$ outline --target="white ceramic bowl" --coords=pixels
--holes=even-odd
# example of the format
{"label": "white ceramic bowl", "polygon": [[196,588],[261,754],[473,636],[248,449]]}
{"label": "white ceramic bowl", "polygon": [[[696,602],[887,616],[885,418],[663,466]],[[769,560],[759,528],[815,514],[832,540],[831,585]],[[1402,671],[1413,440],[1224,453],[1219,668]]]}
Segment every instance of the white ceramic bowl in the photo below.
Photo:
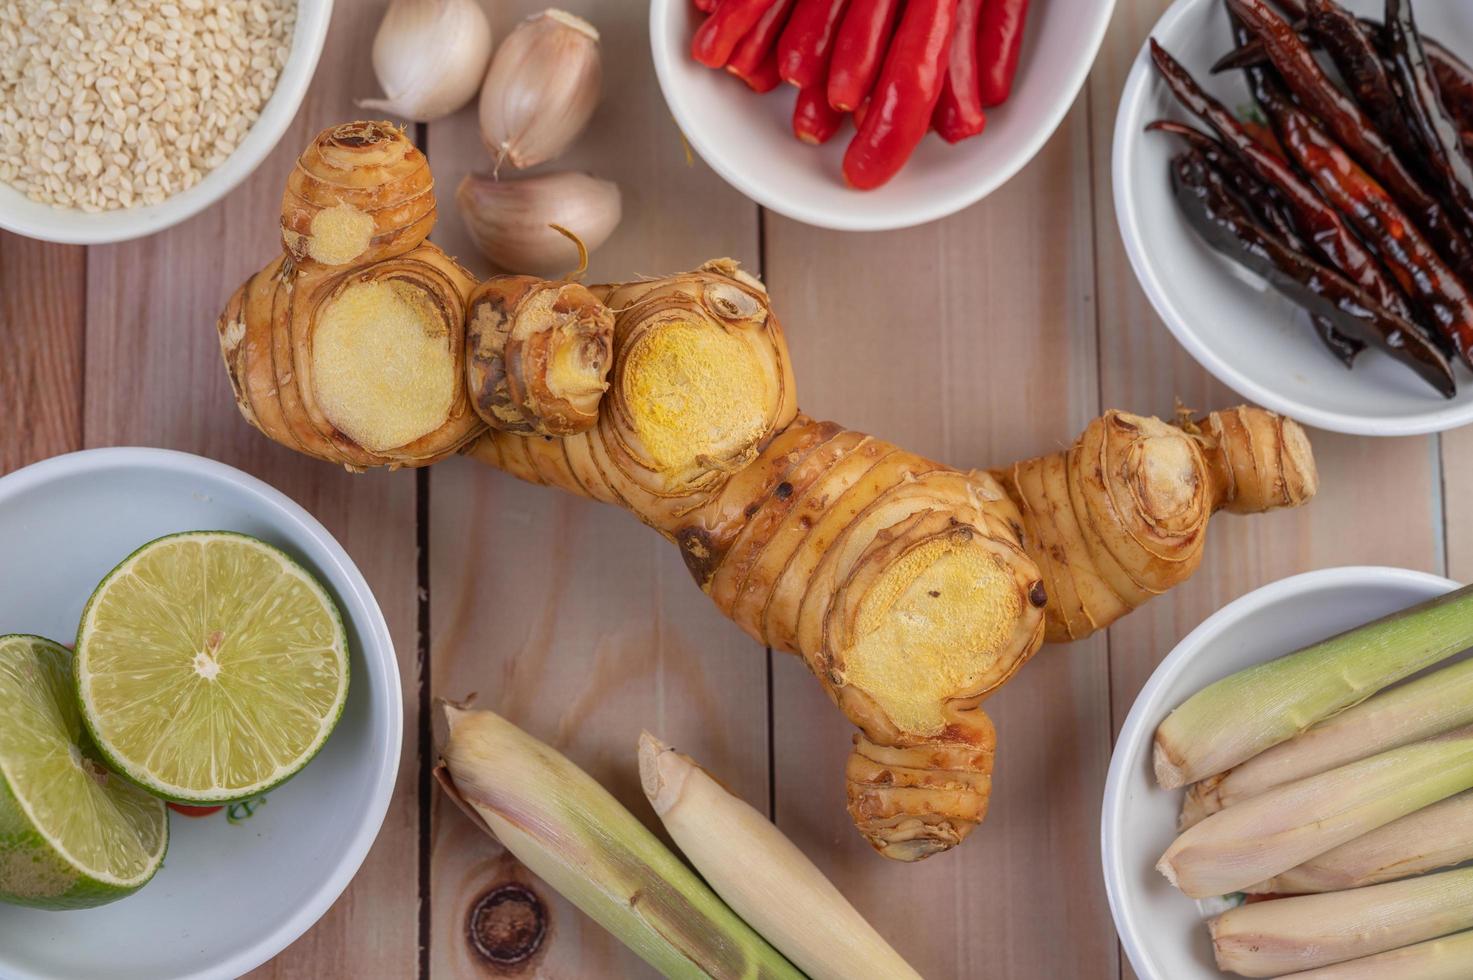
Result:
{"label": "white ceramic bowl", "polygon": [[318,576],[337,599],[347,627],[351,656],[351,689],[340,723],[318,756],[293,780],[272,792],[248,820],[231,824],[222,812],[203,819],[171,814],[171,839],[163,867],[148,885],[128,898],[94,910],[50,913],[0,904],[0,976],[8,980],[234,978],[269,960],[321,918],[356,873],[380,828],[394,787],[403,727],[398,669],[386,623],[365,581],[339,544],[301,507],[259,480],[217,462],[164,449],[97,449],[55,457],[0,478],[0,631],[38,633],[70,643],[84,604],[103,574],[138,546],[163,534],[189,529],[226,529],[249,533],[281,547]]}
{"label": "white ceramic bowl", "polygon": [[1204,919],[1215,910],[1181,895],[1154,868],[1172,841],[1184,792],[1158,789],[1152,770],[1153,733],[1169,712],[1199,690],[1225,676],[1456,588],[1456,583],[1434,575],[1387,567],[1344,567],[1307,573],[1281,580],[1243,596],[1218,611],[1183,639],[1154,672],[1131,708],[1114,749],[1106,783],[1102,816],[1102,853],[1105,882],[1115,925],[1134,969],[1142,980],[1216,980],[1223,976],[1215,967]]}
{"label": "white ceramic bowl", "polygon": [[[1350,372],[1322,348],[1305,314],[1290,301],[1207,246],[1182,217],[1170,191],[1169,159],[1182,148],[1179,138],[1142,131],[1145,124],[1162,117],[1190,120],[1157,76],[1144,44],[1125,85],[1116,124],[1112,165],[1117,219],[1131,263],[1158,314],[1192,356],[1219,380],[1255,402],[1319,428],[1361,435],[1394,436],[1441,431],[1473,422],[1473,374],[1457,366],[1459,394],[1446,401],[1416,376],[1380,351],[1368,350]],[[1207,89],[1232,109],[1251,102],[1240,72],[1211,76],[1208,67],[1232,46],[1232,33],[1221,0],[1176,0],[1151,33]],[[1416,7],[1420,29],[1466,56],[1473,56],[1473,3],[1420,3]],[[1345,0],[1346,6],[1369,16],[1380,17],[1381,0]]]}
{"label": "white ceramic bowl", "polygon": [[690,41],[701,15],[688,0],[652,0],[650,11],[651,48],[660,85],[675,120],[697,153],[730,184],[766,208],[811,225],[842,230],[876,230],[906,227],[945,217],[978,201],[1002,185],[1033,158],[1061,122],[1081,88],[1101,44],[1116,0],[1051,0],[1034,3],[1029,11],[1017,80],[1008,103],[989,112],[984,134],[952,147],[930,133],[897,177],[881,188],[861,193],[843,184],[840,162],[854,129],[848,124],[822,148],[800,143],[791,133],[791,116],[797,90],[787,85],[760,97],[725,72],[708,69],[690,58]]}
{"label": "white ceramic bowl", "polygon": [[273,149],[294,118],[309,85],[325,43],[334,0],[300,0],[292,46],[273,94],[261,111],[260,116],[232,154],[194,186],[157,204],[96,213],[38,203],[0,181],[0,227],[34,239],[71,244],[98,244],[123,241],[154,234],[190,218],[219,200],[249,175]]}

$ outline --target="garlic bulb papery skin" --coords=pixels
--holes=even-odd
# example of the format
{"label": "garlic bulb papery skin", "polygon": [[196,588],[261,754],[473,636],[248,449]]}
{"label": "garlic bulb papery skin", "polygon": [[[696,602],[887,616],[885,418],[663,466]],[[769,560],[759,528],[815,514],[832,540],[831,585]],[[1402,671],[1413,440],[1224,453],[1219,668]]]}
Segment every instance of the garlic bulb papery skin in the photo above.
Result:
{"label": "garlic bulb papery skin", "polygon": [[360,107],[383,111],[415,122],[428,122],[448,115],[470,102],[484,78],[493,48],[490,22],[477,0],[391,0],[374,40],[372,62],[377,79],[386,94],[384,98],[358,101]]}
{"label": "garlic bulb papery skin", "polygon": [[601,61],[598,30],[579,17],[551,8],[520,23],[498,48],[482,88],[479,108],[482,137],[495,160],[498,171],[503,162],[521,170],[554,159],[570,146],[587,124],[601,95]]}
{"label": "garlic bulb papery skin", "polygon": [[467,174],[457,190],[457,200],[468,231],[482,252],[496,265],[507,272],[549,275],[561,275],[578,265],[577,247],[551,225],[562,226],[577,236],[591,252],[606,241],[621,219],[621,194],[617,184],[578,172],[562,172],[520,179],[500,179],[487,175]]}

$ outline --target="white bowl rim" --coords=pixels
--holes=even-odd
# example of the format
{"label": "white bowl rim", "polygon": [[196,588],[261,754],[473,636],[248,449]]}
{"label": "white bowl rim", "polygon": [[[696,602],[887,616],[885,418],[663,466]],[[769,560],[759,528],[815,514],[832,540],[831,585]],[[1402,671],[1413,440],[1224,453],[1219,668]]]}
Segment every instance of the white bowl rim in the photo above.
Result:
{"label": "white bowl rim", "polygon": [[[323,50],[332,17],[334,0],[298,0],[298,19],[290,53],[268,102],[237,148],[194,187],[171,196],[158,204],[110,211],[101,214],[130,216],[133,221],[118,221],[115,227],[81,225],[60,228],[42,221],[33,221],[0,210],[0,228],[36,240],[68,245],[99,245],[133,240],[156,234],[192,218],[222,200],[257,169],[293,124],[309,89]],[[280,111],[267,118],[266,109],[279,92],[288,93]],[[85,219],[94,215],[75,208],[54,208],[55,213]],[[321,14],[303,20],[299,12],[310,5]],[[192,194],[216,174],[220,178],[204,193]],[[302,45],[303,57],[297,62],[298,45]],[[251,141],[260,132],[260,140]]]}
{"label": "white bowl rim", "polygon": [[220,962],[203,965],[193,973],[181,975],[174,980],[203,980],[207,978],[240,976],[271,960],[303,935],[327,913],[360,869],[386,818],[397,778],[403,737],[402,685],[392,638],[382,611],[360,570],[332,534],[303,507],[264,481],[226,464],[187,452],[147,447],[103,447],[65,453],[27,465],[0,478],[0,502],[57,479],[70,478],[115,468],[142,467],[218,479],[235,485],[282,513],[303,537],[322,547],[332,561],[332,568],[365,614],[365,621],[353,620],[362,641],[359,651],[373,676],[375,667],[388,688],[385,742],[376,759],[377,772],[370,797],[343,857],[295,912],[272,932]]}
{"label": "white bowl rim", "polygon": [[1059,90],[1071,93],[1057,100],[1045,118],[1045,124],[1036,128],[1029,140],[1019,142],[1004,164],[964,192],[937,197],[925,206],[913,208],[907,216],[874,217],[861,206],[839,214],[807,206],[799,199],[777,203],[761,182],[728,168],[719,153],[699,135],[699,128],[690,125],[678,100],[670,98],[669,91],[676,83],[667,47],[661,42],[663,25],[674,7],[689,0],[652,0],[650,7],[650,45],[661,93],[683,135],[702,159],[728,183],[761,206],[804,224],[840,231],[879,231],[905,229],[944,218],[975,204],[1002,186],[1033,160],[1076,103],[1106,35],[1117,0],[1104,0],[1100,18],[1086,42],[1087,57],[1078,59],[1066,72]]}
{"label": "white bowl rim", "polygon": [[1400,418],[1360,416],[1316,408],[1280,391],[1264,386],[1222,359],[1189,328],[1144,252],[1144,236],[1130,181],[1123,178],[1131,164],[1130,159],[1142,135],[1126,123],[1136,104],[1144,99],[1154,71],[1149,54],[1149,39],[1175,30],[1177,22],[1208,0],[1176,0],[1155,23],[1141,47],[1125,82],[1115,121],[1111,169],[1114,207],[1119,231],[1135,275],[1162,321],[1193,358],[1213,376],[1248,399],[1291,418],[1325,430],[1354,435],[1386,437],[1421,435],[1445,431],[1473,422],[1473,401],[1437,408]]}
{"label": "white bowl rim", "polygon": [[1150,735],[1155,722],[1147,717],[1147,707],[1175,679],[1202,647],[1260,609],[1295,595],[1339,587],[1394,584],[1449,591],[1460,587],[1458,582],[1436,574],[1398,567],[1361,565],[1326,568],[1293,575],[1255,589],[1221,607],[1183,638],[1155,669],[1135,699],[1112,749],[1101,809],[1101,865],[1110,909],[1118,936],[1130,962],[1142,980],[1156,980],[1145,951],[1146,947],[1132,920],[1127,920],[1121,908],[1125,900],[1122,891],[1127,872],[1122,863],[1121,848],[1117,843],[1123,831],[1123,809],[1132,747]]}

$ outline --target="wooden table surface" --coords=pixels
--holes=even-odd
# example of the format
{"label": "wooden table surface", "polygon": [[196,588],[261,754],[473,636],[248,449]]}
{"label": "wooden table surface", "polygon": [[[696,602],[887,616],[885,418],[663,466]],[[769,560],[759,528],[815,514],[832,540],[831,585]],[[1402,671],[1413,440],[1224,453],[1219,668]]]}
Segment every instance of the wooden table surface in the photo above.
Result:
{"label": "wooden table surface", "polygon": [[[292,159],[318,129],[358,116],[352,99],[377,93],[367,55],[384,0],[338,0],[327,48],[297,120],[266,163],[223,202],[173,230],[128,245],[60,247],[0,234],[0,472],[85,446],[148,445],[191,451],[236,465],[278,486],[322,519],[360,565],[388,617],[403,674],[406,733],[397,793],[378,842],[353,884],[324,920],[260,972],[283,977],[646,977],[644,964],[536,881],[553,923],[542,953],[525,970],[492,971],[467,940],[474,903],[500,882],[531,879],[431,789],[433,699],[471,693],[569,754],[650,822],[635,770],[635,738],[644,727],[690,752],[779,822],[926,977],[1111,978],[1125,974],[1098,869],[1098,814],[1112,738],[1148,673],[1178,639],[1224,602],[1283,575],[1340,564],[1391,564],[1473,579],[1473,428],[1440,437],[1366,440],[1313,431],[1323,493],[1308,509],[1252,519],[1218,517],[1197,577],[1093,640],[1044,650],[988,707],[1000,731],[994,798],[988,821],[962,848],[914,866],[883,861],[854,832],[843,807],[842,767],[852,730],[794,658],[757,648],[694,589],[675,551],[624,513],[529,486],[459,458],[425,471],[349,475],[271,444],[238,418],[219,359],[214,321],[230,292],[277,249],[274,216]],[[624,223],[593,260],[594,281],[682,270],[714,256],[733,255],[766,280],[789,337],[804,408],[963,467],[995,464],[1064,446],[1104,407],[1169,414],[1177,397],[1201,410],[1238,402],[1171,339],[1135,283],[1114,225],[1109,166],[1113,121],[1126,70],[1167,0],[1122,0],[1088,84],[1057,133],[1025,171],[980,205],[926,227],[880,235],[821,232],[761,210],[685,154],[649,66],[644,3],[569,0],[604,32],[606,96],[590,130],[560,166],[586,169],[623,185]],[[471,109],[416,131],[434,167],[444,207],[434,240],[483,273],[449,200],[463,173],[488,167]],[[539,2],[488,0],[498,38]]]}

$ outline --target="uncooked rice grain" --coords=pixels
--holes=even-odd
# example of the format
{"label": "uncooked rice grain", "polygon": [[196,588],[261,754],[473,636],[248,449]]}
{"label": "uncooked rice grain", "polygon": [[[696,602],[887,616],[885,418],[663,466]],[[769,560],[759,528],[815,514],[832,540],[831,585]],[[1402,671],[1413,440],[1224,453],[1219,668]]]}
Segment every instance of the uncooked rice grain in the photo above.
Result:
{"label": "uncooked rice grain", "polygon": [[92,212],[159,202],[194,185],[235,151],[270,96],[289,53],[296,15],[296,0],[0,0],[0,179],[38,202]]}

